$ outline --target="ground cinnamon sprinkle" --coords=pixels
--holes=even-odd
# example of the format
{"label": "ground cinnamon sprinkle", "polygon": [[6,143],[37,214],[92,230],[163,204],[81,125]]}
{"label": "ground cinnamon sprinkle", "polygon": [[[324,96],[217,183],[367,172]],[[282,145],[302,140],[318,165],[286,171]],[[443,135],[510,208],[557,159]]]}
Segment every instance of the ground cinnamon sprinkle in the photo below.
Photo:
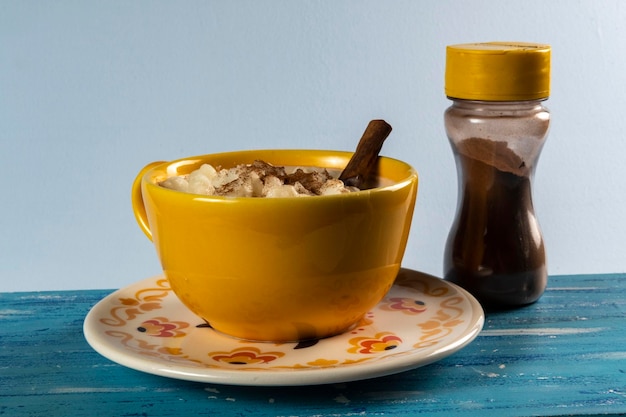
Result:
{"label": "ground cinnamon sprinkle", "polygon": [[495,168],[500,171],[514,174],[518,176],[527,176],[529,173],[529,169],[524,161],[512,150],[508,146],[506,142],[495,141],[481,138],[469,138],[458,143],[457,147],[457,151],[465,156],[474,160],[480,161]]}

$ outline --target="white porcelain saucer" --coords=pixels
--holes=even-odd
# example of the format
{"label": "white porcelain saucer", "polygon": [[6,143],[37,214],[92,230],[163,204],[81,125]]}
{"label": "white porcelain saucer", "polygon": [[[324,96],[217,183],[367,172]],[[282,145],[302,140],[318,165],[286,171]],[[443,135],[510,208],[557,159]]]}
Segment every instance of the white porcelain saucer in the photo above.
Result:
{"label": "white porcelain saucer", "polygon": [[402,269],[389,293],[352,331],[326,339],[297,343],[269,343],[244,341],[215,332],[186,308],[173,293],[164,277],[150,278],[116,291],[97,303],[88,314],[84,323],[84,334],[89,344],[98,352],[109,359],[132,369],[176,379],[234,385],[267,386],[309,385],[344,382],[388,375],[430,364],[450,355],[467,345],[479,334],[484,322],[484,313],[478,302],[463,289],[441,279],[408,269]]}

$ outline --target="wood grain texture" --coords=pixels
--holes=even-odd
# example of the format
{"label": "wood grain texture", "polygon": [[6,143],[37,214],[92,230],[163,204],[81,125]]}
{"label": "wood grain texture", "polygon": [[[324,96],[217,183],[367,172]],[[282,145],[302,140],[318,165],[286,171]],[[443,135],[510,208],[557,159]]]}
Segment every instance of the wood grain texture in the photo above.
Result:
{"label": "wood grain texture", "polygon": [[256,388],[194,383],[153,376],[122,367],[100,356],[89,347],[82,334],[83,319],[91,307],[111,291],[89,291],[0,294],[0,416],[174,416],[403,416],[416,415],[443,416],[618,415],[626,413],[626,274],[551,276],[548,290],[539,302],[522,309],[489,314],[483,332],[468,347],[437,363],[411,371],[387,377],[349,383],[309,387],[278,387]]}

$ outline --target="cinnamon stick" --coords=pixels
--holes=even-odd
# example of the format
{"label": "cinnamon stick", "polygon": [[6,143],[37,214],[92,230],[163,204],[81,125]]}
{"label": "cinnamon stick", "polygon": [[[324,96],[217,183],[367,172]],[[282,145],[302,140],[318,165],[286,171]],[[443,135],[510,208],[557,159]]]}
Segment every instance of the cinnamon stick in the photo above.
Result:
{"label": "cinnamon stick", "polygon": [[363,190],[377,187],[379,183],[378,166],[378,159],[383,143],[390,133],[393,128],[383,120],[373,120],[370,121],[359,142],[355,152],[339,177],[347,186],[353,186]]}

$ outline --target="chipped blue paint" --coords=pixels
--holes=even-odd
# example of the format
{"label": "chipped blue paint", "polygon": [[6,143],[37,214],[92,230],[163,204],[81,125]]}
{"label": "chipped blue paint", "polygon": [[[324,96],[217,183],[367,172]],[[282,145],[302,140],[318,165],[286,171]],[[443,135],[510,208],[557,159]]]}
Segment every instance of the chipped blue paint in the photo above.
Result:
{"label": "chipped blue paint", "polygon": [[207,416],[410,416],[414,415],[443,416],[617,415],[626,413],[626,274],[551,276],[548,290],[538,303],[522,309],[488,314],[483,333],[465,349],[435,364],[393,376],[350,383],[308,387],[240,387],[179,381],[145,374],[119,366],[98,355],[87,345],[82,335],[82,322],[88,310],[110,291],[90,291],[0,294],[0,416],[169,416],[178,415]]}

